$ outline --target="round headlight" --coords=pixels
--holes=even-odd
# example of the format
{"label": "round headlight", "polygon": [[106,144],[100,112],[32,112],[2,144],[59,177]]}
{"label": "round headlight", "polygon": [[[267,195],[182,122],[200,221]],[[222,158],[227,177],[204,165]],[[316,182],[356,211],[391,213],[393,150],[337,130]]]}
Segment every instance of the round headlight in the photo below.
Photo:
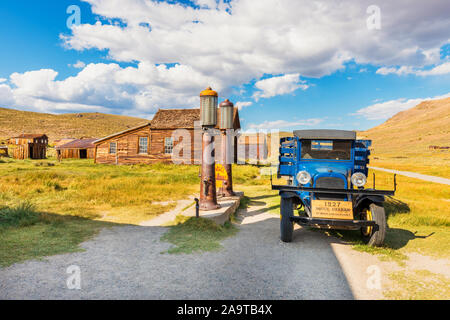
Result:
{"label": "round headlight", "polygon": [[304,185],[308,184],[311,180],[311,175],[306,171],[302,171],[297,174],[297,180],[300,184]]}
{"label": "round headlight", "polygon": [[367,178],[363,173],[357,172],[358,173],[354,173],[351,178],[352,184],[358,187],[362,187],[366,184],[367,180]]}

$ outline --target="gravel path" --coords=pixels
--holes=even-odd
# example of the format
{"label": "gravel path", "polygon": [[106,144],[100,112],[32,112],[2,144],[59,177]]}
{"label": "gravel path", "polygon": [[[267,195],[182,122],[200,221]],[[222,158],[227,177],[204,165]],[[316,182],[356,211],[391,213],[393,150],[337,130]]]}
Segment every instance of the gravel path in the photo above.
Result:
{"label": "gravel path", "polygon": [[[0,299],[199,299],[203,300],[214,299],[353,299],[362,290],[353,290],[346,277],[356,272],[363,276],[365,269],[354,269],[358,262],[346,261],[346,266],[342,267],[338,259],[358,259],[367,265],[368,261],[362,253],[356,258],[351,258],[350,248],[346,246],[343,253],[336,253],[336,240],[321,233],[300,228],[296,230],[294,242],[290,244],[279,242],[279,218],[266,213],[265,204],[262,200],[257,204],[242,212],[240,230],[237,235],[224,241],[222,251],[188,255],[176,255],[162,254],[172,245],[160,241],[160,237],[166,232],[167,228],[130,226],[105,229],[93,240],[83,243],[84,252],[53,256],[44,261],[29,261],[0,270]],[[81,290],[69,290],[65,284],[69,275],[65,272],[70,265],[78,265],[81,270]],[[367,280],[364,275],[355,285],[360,286]]]}
{"label": "gravel path", "polygon": [[450,179],[439,177],[427,175],[411,172],[406,171],[402,171],[387,169],[376,167],[369,166],[370,169],[382,171],[396,174],[405,176],[422,180],[437,183],[443,184],[450,185]]}

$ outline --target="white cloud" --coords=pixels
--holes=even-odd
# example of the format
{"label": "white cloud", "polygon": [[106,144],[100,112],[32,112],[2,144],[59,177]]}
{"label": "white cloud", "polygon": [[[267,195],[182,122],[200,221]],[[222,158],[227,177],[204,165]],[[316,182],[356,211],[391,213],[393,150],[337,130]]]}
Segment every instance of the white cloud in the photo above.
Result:
{"label": "white cloud", "polygon": [[450,62],[445,62],[430,69],[415,69],[410,66],[392,67],[381,67],[375,72],[382,75],[395,74],[401,76],[403,75],[414,74],[418,76],[424,76],[441,75],[450,73]]}
{"label": "white cloud", "polygon": [[59,81],[55,80],[58,74],[55,70],[45,69],[23,73],[15,73],[10,76],[13,87],[6,86],[12,92],[14,99],[11,106],[22,106],[31,110],[53,112],[69,111],[78,109],[86,111],[103,111],[133,115],[152,114],[156,112],[158,108],[175,107],[193,107],[199,104],[198,93],[204,88],[204,84],[214,83],[213,79],[204,76],[186,66],[177,65],[171,68],[162,65],[157,66],[146,63],[141,63],[136,67],[121,68],[118,64],[89,64],[75,76]]}
{"label": "white cloud", "polygon": [[217,7],[217,1],[215,0],[194,0],[194,3],[202,8],[209,8],[213,9]]}
{"label": "white cloud", "polygon": [[424,101],[429,100],[441,99],[445,98],[450,97],[450,93],[443,95],[430,98],[426,98],[408,99],[402,98],[381,103],[376,103],[372,105],[359,110],[353,115],[361,116],[369,120],[385,120],[393,116],[399,112],[412,108]]}
{"label": "white cloud", "polygon": [[255,92],[254,97],[257,102],[261,98],[270,98],[275,96],[289,94],[300,88],[306,90],[308,87],[303,80],[300,80],[300,74],[289,74],[282,76],[274,77],[262,80],[255,83],[255,87],[261,91]]}
{"label": "white cloud", "polygon": [[240,101],[236,103],[235,106],[240,110],[241,110],[246,107],[248,107],[254,104],[252,103],[254,102],[248,102],[250,101],[244,102],[240,102]]}
{"label": "white cloud", "polygon": [[[300,74],[304,77],[322,77],[343,68],[345,62],[353,59],[356,63],[386,66],[400,65],[415,69],[439,64],[439,48],[448,41],[450,6],[444,1],[401,0],[380,2],[383,29],[374,31],[366,28],[367,8],[373,0],[352,1],[302,0],[231,0],[196,0],[197,9],[181,4],[144,0],[84,0],[91,4],[93,13],[101,17],[99,22],[72,27],[71,34],[60,35],[68,48],[81,51],[91,49],[105,50],[112,61],[137,63],[138,67],[122,68],[115,63],[84,66],[78,75],[61,80],[56,80],[57,70],[39,70],[34,73],[15,74],[15,83],[11,85],[15,106],[53,111],[80,105],[86,110],[102,107],[111,111],[130,114],[153,114],[158,107],[189,107],[198,105],[198,93],[209,84],[222,95],[227,95],[236,87],[255,81],[260,85],[258,98],[290,93],[307,85],[295,77]],[[271,82],[258,81],[265,75],[282,75]],[[177,64],[172,69],[163,64]],[[274,83],[287,78],[287,83]]]}
{"label": "white cloud", "polygon": [[8,80],[4,78],[0,78],[0,83],[3,83],[7,81]]}
{"label": "white cloud", "polygon": [[13,94],[11,89],[8,85],[0,84],[0,107],[7,107],[14,103],[14,99]]}
{"label": "white cloud", "polygon": [[398,68],[394,67],[385,67],[379,68],[376,72],[377,74],[386,75],[390,74],[405,75],[414,73],[412,67],[407,66],[403,66]]}
{"label": "white cloud", "polygon": [[422,76],[437,75],[449,74],[450,72],[450,62],[447,62],[437,66],[430,70],[423,70],[418,73],[418,74]]}
{"label": "white cloud", "polygon": [[77,61],[75,64],[69,64],[69,67],[73,67],[79,69],[83,69],[86,65],[85,63],[81,61]]}
{"label": "white cloud", "polygon": [[270,121],[266,121],[262,123],[258,124],[249,124],[248,127],[250,129],[276,129],[291,128],[303,126],[315,126],[323,122],[323,120],[321,119],[306,119],[308,120],[292,121],[280,120]]}

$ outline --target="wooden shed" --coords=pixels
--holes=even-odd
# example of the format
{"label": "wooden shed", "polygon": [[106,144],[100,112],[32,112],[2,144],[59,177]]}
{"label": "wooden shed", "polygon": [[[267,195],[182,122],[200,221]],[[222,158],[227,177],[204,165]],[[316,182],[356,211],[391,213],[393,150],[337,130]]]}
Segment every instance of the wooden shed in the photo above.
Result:
{"label": "wooden shed", "polygon": [[8,147],[5,145],[0,145],[0,157],[7,157],[9,156]]}
{"label": "wooden shed", "polygon": [[[190,146],[190,150],[186,148],[191,155],[181,153],[180,158],[184,159],[189,158],[188,163],[201,163],[201,130],[194,130],[200,128],[200,109],[160,109],[156,114],[151,122],[109,136],[95,141],[95,162],[105,164],[148,164],[160,162],[172,162],[174,159],[174,150],[180,143],[187,142]],[[174,139],[173,135],[174,131],[179,129],[184,129],[184,133],[188,136],[189,141],[184,141],[184,138]],[[234,116],[234,124],[235,130],[240,130],[240,125],[238,109],[235,107]]]}
{"label": "wooden shed", "polygon": [[46,152],[48,145],[48,137],[44,134],[22,134],[20,135],[9,139],[8,142],[9,144],[14,146],[13,151],[13,157],[16,159],[46,159]]}
{"label": "wooden shed", "polygon": [[97,139],[93,139],[77,139],[56,147],[57,158],[60,160],[63,159],[95,159],[95,147],[94,143]]}

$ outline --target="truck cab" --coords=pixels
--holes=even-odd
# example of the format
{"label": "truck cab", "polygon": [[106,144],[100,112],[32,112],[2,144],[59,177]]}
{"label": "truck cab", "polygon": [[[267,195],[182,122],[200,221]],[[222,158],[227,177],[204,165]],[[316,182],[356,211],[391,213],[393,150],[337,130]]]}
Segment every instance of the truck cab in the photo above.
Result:
{"label": "truck cab", "polygon": [[[285,242],[291,242],[293,237],[293,223],[303,225],[329,229],[342,229],[361,230],[362,239],[371,246],[379,246],[383,244],[386,230],[386,219],[383,204],[386,195],[394,195],[394,191],[388,191],[365,188],[367,180],[371,141],[367,140],[357,140],[355,131],[329,130],[299,130],[293,132],[293,136],[280,139],[280,154],[278,172],[278,178],[286,178],[288,184],[284,186],[272,186],[274,190],[279,190],[281,198],[281,240]],[[294,216],[294,210],[303,208],[304,215]]]}

